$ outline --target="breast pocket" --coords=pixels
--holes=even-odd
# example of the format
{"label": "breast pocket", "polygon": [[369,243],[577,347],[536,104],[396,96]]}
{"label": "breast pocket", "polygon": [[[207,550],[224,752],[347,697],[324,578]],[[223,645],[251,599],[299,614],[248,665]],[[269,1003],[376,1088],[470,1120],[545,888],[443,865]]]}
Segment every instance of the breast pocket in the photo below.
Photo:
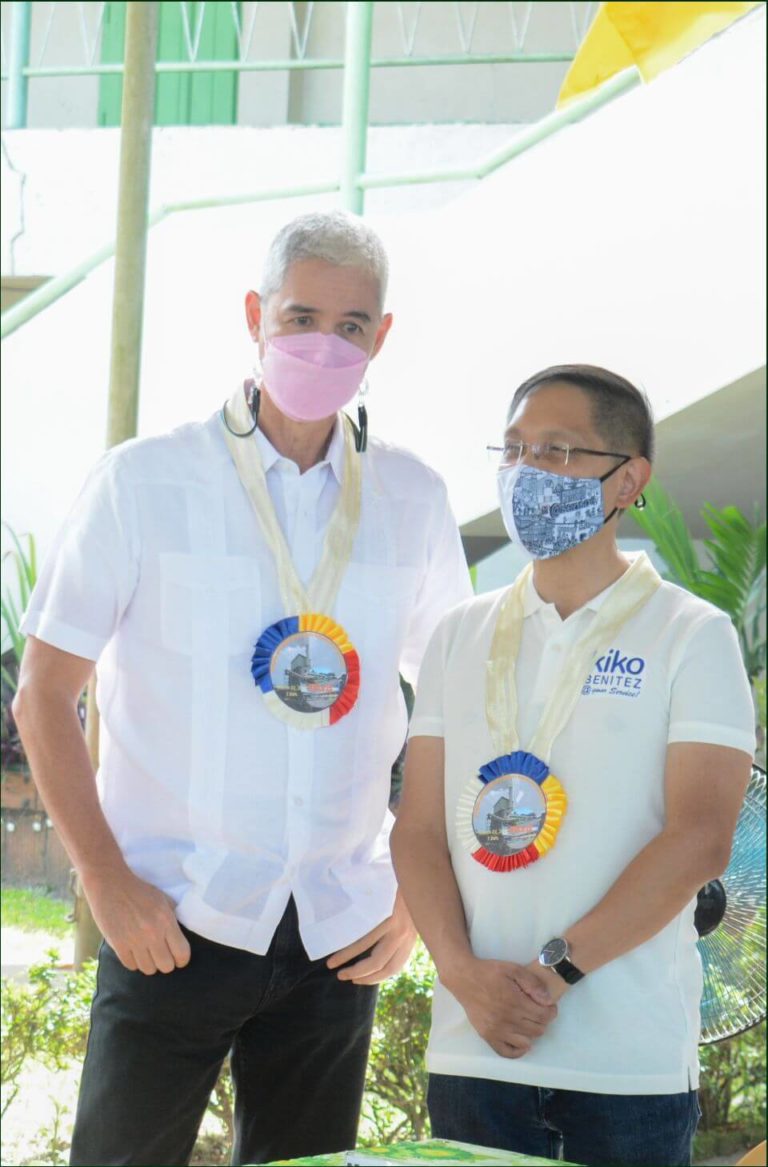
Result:
{"label": "breast pocket", "polygon": [[380,650],[389,649],[399,653],[399,647],[405,635],[418,591],[420,572],[415,567],[351,563],[346,570],[339,594],[338,609],[340,621],[359,645]]}
{"label": "breast pocket", "polygon": [[160,554],[162,639],[165,647],[180,653],[191,654],[197,649],[222,652],[222,646],[229,656],[249,652],[262,630],[259,564],[257,560],[244,556],[209,556],[175,553]]}

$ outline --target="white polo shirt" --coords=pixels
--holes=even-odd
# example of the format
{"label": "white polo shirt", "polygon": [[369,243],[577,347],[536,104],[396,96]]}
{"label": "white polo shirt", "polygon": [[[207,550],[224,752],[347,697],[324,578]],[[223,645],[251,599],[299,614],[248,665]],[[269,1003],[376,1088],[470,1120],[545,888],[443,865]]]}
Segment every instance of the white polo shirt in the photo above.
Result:
{"label": "white polo shirt", "polygon": [[[725,614],[666,581],[624,628],[587,678],[572,718],[554,744],[549,761],[567,796],[568,806],[555,846],[536,863],[504,874],[492,872],[473,859],[456,834],[456,803],[469,778],[496,756],[484,717],[485,666],[504,589],[458,606],[439,625],[423,662],[410,734],[445,738],[445,813],[450,854],[465,910],[473,952],[481,958],[529,963],[547,940],[561,935],[599,902],[630,862],[664,827],[664,771],[667,746],[673,742],[704,742],[754,752],[754,709],[734,629]],[[432,1072],[610,1094],[680,1093],[697,1085],[701,970],[691,903],[655,937],[587,976],[562,997],[557,1018],[521,1059],[501,1058],[474,1030],[456,999],[438,983],[435,992],[427,1065]],[[613,589],[607,589],[563,622],[554,606],[541,600],[531,583],[527,596],[517,678],[521,748],[526,749],[569,649]]]}
{"label": "white polo shirt", "polygon": [[[188,424],[164,436],[126,443],[107,454],[95,468],[48,556],[24,620],[23,630],[67,652],[98,661],[98,698],[101,715],[101,763],[98,782],[104,812],[131,869],[172,896],[181,922],[202,935],[252,952],[265,953],[291,893],[296,900],[302,939],[310,958],[322,957],[363,935],[391,913],[395,888],[388,847],[390,773],[408,729],[398,672],[413,682],[427,641],[441,615],[472,592],[463,552],[442,480],[412,455],[372,440],[363,456],[361,523],[333,615],[349,633],[362,661],[360,694],[355,708],[333,727],[311,731],[292,729],[271,716],[249,672],[253,647],[263,628],[284,616],[275,570],[248,497],[240,482],[215,415],[205,424]],[[318,560],[343,471],[343,438],[337,424],[326,460],[302,474],[258,433],[270,493],[301,579],[307,583]]]}

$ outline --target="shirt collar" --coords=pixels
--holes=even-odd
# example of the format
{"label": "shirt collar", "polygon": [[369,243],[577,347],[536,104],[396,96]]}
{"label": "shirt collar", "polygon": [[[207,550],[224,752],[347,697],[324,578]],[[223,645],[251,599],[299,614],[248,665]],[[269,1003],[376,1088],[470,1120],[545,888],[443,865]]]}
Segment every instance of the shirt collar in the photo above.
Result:
{"label": "shirt collar", "polygon": [[[555,606],[544,601],[539,595],[534,586],[532,574],[529,579],[524,600],[524,617],[527,617],[543,609],[556,611]],[[585,603],[578,612],[590,611],[598,612],[622,577],[619,578]],[[639,553],[635,552],[624,552],[627,559],[632,563]]]}
{"label": "shirt collar", "polygon": [[[340,485],[343,475],[344,451],[344,436],[339,417],[337,417],[332,433],[326,456],[316,465],[320,467],[329,466]],[[257,428],[255,436],[261,457],[265,474],[278,463],[289,461],[285,456],[279,453],[261,430]]]}

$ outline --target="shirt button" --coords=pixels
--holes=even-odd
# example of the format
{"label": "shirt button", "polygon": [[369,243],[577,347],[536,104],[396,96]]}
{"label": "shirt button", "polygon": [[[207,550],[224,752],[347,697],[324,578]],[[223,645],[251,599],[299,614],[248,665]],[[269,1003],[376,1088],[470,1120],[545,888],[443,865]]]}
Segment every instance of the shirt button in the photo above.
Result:
{"label": "shirt button", "polygon": [[304,799],[298,795],[293,798],[293,805],[297,807],[302,807],[304,804]]}

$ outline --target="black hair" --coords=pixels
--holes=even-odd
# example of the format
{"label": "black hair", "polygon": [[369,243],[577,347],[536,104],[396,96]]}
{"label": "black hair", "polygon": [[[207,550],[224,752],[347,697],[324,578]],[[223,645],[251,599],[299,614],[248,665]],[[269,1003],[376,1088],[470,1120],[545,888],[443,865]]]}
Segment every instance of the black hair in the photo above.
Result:
{"label": "black hair", "polygon": [[563,383],[577,387],[587,394],[590,400],[595,429],[611,448],[619,452],[645,457],[649,462],[653,462],[655,441],[654,424],[651,406],[644,392],[619,375],[600,367],[580,364],[553,366],[533,375],[520,385],[514,394],[508,416],[508,423],[522,401],[540,388],[557,383]]}

